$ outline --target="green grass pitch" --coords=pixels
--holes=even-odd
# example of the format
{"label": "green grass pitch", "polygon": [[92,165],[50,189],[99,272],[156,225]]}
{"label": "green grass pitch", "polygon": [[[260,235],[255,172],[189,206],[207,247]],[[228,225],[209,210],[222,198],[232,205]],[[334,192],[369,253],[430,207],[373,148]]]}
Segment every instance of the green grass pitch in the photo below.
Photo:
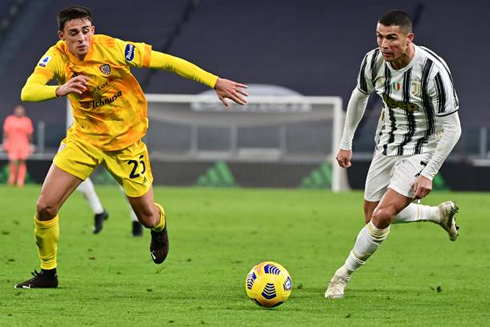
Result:
{"label": "green grass pitch", "polygon": [[[361,191],[337,194],[326,191],[179,188],[155,188],[156,199],[167,209],[171,244],[169,257],[163,265],[154,265],[149,254],[149,233],[138,239],[130,237],[130,222],[126,204],[119,190],[112,186],[98,187],[97,192],[111,215],[99,236],[91,233],[92,213],[80,194],[73,194],[61,211],[58,275],[61,287],[53,290],[15,290],[12,285],[29,278],[31,271],[39,267],[33,235],[33,214],[40,186],[29,186],[19,189],[0,186],[1,223],[0,230],[0,326],[260,326],[490,326],[490,195],[486,193],[432,193],[423,203],[433,205],[448,199],[456,200],[461,208],[458,216],[461,235],[457,242],[450,242],[445,232],[436,224],[420,223],[393,226],[391,234],[374,256],[354,275],[344,299],[326,300],[323,296],[328,280],[345,259],[363,223]],[[266,260],[277,261],[285,266],[293,277],[292,297],[283,305],[273,309],[262,309],[246,298],[244,286],[246,275],[253,265]]]}

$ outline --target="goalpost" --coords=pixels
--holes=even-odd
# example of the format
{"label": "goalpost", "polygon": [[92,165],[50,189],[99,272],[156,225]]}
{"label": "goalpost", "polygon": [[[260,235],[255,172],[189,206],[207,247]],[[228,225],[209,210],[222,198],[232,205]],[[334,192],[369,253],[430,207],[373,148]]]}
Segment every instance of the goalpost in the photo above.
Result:
{"label": "goalpost", "polygon": [[[272,183],[259,186],[271,187],[282,184],[274,179],[292,179],[307,167],[325,167],[311,173],[312,180],[326,171],[331,174],[331,189],[335,192],[349,189],[345,170],[339,167],[335,159],[343,126],[342,98],[338,97],[294,96],[249,96],[247,105],[243,106],[232,104],[230,109],[225,108],[215,95],[192,95],[146,94],[150,126],[145,140],[153,160],[175,162],[225,162],[239,169],[247,169],[243,173],[238,170],[238,175],[248,176],[251,180],[255,176],[268,176],[264,180],[271,177]],[[266,174],[262,169],[269,169]],[[287,166],[287,170],[282,169]]]}
{"label": "goalpost", "polygon": [[[242,106],[232,103],[230,109],[225,108],[214,94],[194,95],[146,94],[148,105],[149,128],[144,140],[148,147],[152,161],[152,166],[162,171],[166,178],[162,183],[169,185],[195,185],[196,176],[185,176],[198,173],[211,164],[215,164],[215,171],[208,172],[210,179],[221,178],[228,182],[217,186],[240,185],[254,187],[290,187],[329,188],[335,193],[349,189],[346,171],[338,166],[335,157],[340,141],[343,126],[344,116],[341,97],[298,96],[249,96],[247,105]],[[72,124],[71,106],[67,100],[67,127]],[[176,177],[169,181],[167,177]]]}

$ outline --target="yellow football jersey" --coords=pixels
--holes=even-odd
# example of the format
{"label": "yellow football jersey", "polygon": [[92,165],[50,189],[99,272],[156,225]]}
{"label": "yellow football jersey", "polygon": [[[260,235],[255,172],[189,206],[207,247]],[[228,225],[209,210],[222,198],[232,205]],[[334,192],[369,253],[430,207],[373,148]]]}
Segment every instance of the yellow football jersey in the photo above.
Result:
{"label": "yellow football jersey", "polygon": [[75,56],[71,54],[63,41],[59,41],[52,47],[47,52],[38,63],[33,75],[42,74],[47,80],[56,79],[62,85],[73,76],[82,75],[89,77],[88,89],[81,95],[72,93],[68,95],[74,118],[74,123],[68,132],[68,136],[75,136],[96,146],[105,151],[112,151],[122,149],[141,139],[145,134],[148,127],[147,110],[147,103],[143,92],[139,84],[130,71],[130,67],[149,67],[151,55],[151,46],[143,43],[127,42],[104,35],[94,35],[90,49],[83,61],[78,60]]}

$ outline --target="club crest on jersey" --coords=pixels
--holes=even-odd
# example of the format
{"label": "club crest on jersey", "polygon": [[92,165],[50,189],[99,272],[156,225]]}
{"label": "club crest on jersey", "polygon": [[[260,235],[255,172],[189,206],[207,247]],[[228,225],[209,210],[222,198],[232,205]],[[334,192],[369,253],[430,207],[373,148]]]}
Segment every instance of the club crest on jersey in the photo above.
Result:
{"label": "club crest on jersey", "polygon": [[420,96],[421,94],[421,82],[419,80],[415,80],[411,82],[411,93],[415,96]]}
{"label": "club crest on jersey", "polygon": [[125,50],[125,57],[126,61],[132,61],[134,59],[135,53],[135,49],[134,45],[130,44],[127,44]]}
{"label": "club crest on jersey", "polygon": [[104,64],[100,66],[99,69],[104,75],[110,75],[111,71],[111,69],[110,65],[106,64]]}
{"label": "club crest on jersey", "polygon": [[51,56],[47,56],[45,57],[40,61],[38,65],[41,67],[46,67],[50,60],[51,60]]}

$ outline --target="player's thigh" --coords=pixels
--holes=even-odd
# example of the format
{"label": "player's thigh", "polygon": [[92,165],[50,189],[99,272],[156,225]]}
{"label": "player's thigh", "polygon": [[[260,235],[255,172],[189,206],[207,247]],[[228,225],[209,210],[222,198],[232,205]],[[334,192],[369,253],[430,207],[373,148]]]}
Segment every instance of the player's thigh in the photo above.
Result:
{"label": "player's thigh", "polygon": [[97,166],[102,163],[103,157],[103,152],[96,147],[86,142],[84,142],[72,136],[69,136],[62,141],[58,150],[52,162],[60,169],[82,180],[83,181],[89,177]]}
{"label": "player's thigh", "polygon": [[107,169],[113,176],[116,180],[123,188],[126,195],[131,198],[138,198],[142,197],[150,191],[153,179],[148,151],[145,144],[140,141],[120,151],[106,152],[104,158],[104,163]]}
{"label": "player's thigh", "polygon": [[374,155],[370,165],[366,179],[364,199],[369,202],[379,202],[386,191],[391,179],[393,168],[396,164],[397,157],[392,157],[384,156],[381,152],[377,151]]}
{"label": "player's thigh", "polygon": [[393,175],[390,181],[389,188],[404,196],[409,198],[413,198],[414,196],[413,184],[425,167],[430,159],[431,155],[430,153],[426,154],[421,154],[410,156],[406,156],[402,157],[400,161],[396,165],[393,170]]}
{"label": "player's thigh", "polygon": [[90,175],[101,160],[100,156],[101,152],[93,146],[69,137],[63,140],[57,153],[54,158],[50,169],[44,182],[38,202],[38,211],[43,211],[56,212],[80,183]]}
{"label": "player's thigh", "polygon": [[21,153],[19,152],[19,148],[15,147],[10,147],[8,151],[8,155],[9,161],[13,162],[17,162],[21,157]]}

